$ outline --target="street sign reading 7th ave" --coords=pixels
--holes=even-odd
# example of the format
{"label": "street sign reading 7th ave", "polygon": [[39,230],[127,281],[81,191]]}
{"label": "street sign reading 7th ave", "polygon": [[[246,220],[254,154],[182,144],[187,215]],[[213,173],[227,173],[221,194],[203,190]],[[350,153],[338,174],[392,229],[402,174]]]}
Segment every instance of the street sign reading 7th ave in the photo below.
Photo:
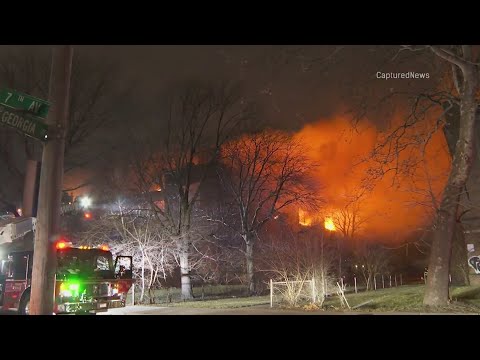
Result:
{"label": "street sign reading 7th ave", "polygon": [[31,113],[31,115],[44,119],[46,118],[50,105],[47,101],[39,99],[23,93],[16,91],[8,89],[2,89],[0,92],[0,104],[10,107],[16,110],[20,110]]}
{"label": "street sign reading 7th ave", "polygon": [[33,117],[16,110],[12,110],[0,104],[0,124],[4,124],[9,126],[19,131],[28,136],[44,141],[46,141],[48,137],[48,125],[38,120]]}

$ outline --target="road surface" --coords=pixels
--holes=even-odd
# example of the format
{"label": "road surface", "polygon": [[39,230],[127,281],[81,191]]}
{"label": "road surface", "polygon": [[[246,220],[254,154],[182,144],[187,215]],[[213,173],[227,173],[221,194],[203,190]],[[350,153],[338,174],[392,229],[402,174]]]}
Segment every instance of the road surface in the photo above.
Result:
{"label": "road surface", "polygon": [[263,305],[230,309],[216,309],[200,308],[153,306],[128,306],[124,308],[116,309],[111,309],[106,313],[102,313],[98,315],[458,315],[456,314],[408,313],[391,312],[385,313],[348,312],[320,311],[284,310],[286,309],[271,308],[267,305]]}
{"label": "road surface", "polygon": [[[244,307],[240,308],[222,309],[197,308],[191,307],[169,307],[157,305],[146,306],[138,305],[136,306],[128,306],[124,308],[111,309],[105,313],[99,313],[96,315],[480,315],[480,314],[439,313],[417,313],[395,312],[374,313],[370,312],[358,312],[314,311],[290,310],[275,308],[271,308],[267,305],[263,305]],[[17,313],[13,311],[4,311],[0,310],[0,315],[16,315]]]}

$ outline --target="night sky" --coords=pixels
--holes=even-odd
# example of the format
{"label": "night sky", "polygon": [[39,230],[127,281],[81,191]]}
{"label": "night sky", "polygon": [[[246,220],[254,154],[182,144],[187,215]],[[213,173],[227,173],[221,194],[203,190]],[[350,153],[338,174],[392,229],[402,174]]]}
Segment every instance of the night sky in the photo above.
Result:
{"label": "night sky", "polygon": [[[367,101],[370,107],[380,97],[393,91],[417,91],[434,87],[436,79],[434,75],[428,80],[415,81],[401,80],[380,80],[375,78],[376,71],[404,71],[435,72],[436,65],[431,56],[402,53],[397,57],[398,46],[280,46],[276,45],[234,46],[207,45],[151,46],[119,46],[97,45],[93,46],[74,46],[74,57],[81,59],[87,58],[94,68],[97,62],[99,68],[111,66],[114,88],[131,90],[127,101],[119,99],[112,114],[112,125],[100,131],[89,139],[82,151],[94,151],[91,144],[102,144],[103,149],[98,151],[103,153],[112,148],[121,148],[123,144],[116,139],[117,124],[124,122],[139,124],[145,119],[161,121],[161,97],[176,82],[191,79],[215,81],[228,80],[242,83],[245,98],[258,104],[258,121],[266,126],[288,130],[298,131],[306,124],[341,115],[351,110],[358,111],[358,104]],[[390,114],[371,112],[368,118],[380,128]],[[0,57],[16,52],[21,53],[26,47],[0,46]],[[96,157],[97,162],[87,165],[98,169],[110,161],[111,153]],[[388,111],[395,111],[395,107],[405,108],[405,99],[397,98],[386,103]],[[37,46],[26,49],[45,56],[49,54],[50,47]],[[80,169],[65,176],[66,182],[77,181],[82,178]]]}
{"label": "night sky", "polygon": [[135,111],[144,111],[155,116],[155,105],[161,91],[171,83],[185,78],[222,79],[241,81],[245,89],[245,96],[261,104],[263,120],[273,126],[288,129],[297,129],[307,122],[316,121],[323,117],[329,117],[342,110],[347,110],[359,93],[364,95],[375,90],[381,93],[393,87],[399,90],[404,88],[430,86],[432,82],[383,81],[375,78],[375,71],[432,71],[429,57],[407,54],[402,54],[393,60],[398,48],[394,46],[282,46],[275,45],[237,46],[209,46],[203,45],[183,46],[80,46],[74,47],[78,54],[87,53],[106,61],[118,64],[119,81],[135,85]]}
{"label": "night sky", "polygon": [[[229,46],[213,45],[153,45],[149,46],[141,45],[104,45],[86,46],[74,46],[74,56],[86,56],[102,64],[111,64],[119,87],[133,87],[135,91],[130,106],[135,114],[145,113],[155,115],[155,107],[163,90],[173,82],[189,78],[214,80],[223,79],[242,82],[245,89],[245,96],[261,104],[264,111],[262,115],[265,121],[274,126],[289,129],[297,129],[307,122],[311,122],[338,113],[339,109],[348,109],[357,95],[375,91],[384,92],[393,87],[397,90],[404,88],[431,86],[429,81],[413,82],[391,80],[387,82],[375,78],[375,71],[432,71],[431,56],[403,53],[394,59],[398,46],[360,45],[325,46],[301,45],[284,46],[276,45],[233,45]],[[0,46],[0,55],[17,51],[23,47]],[[35,51],[44,54],[50,50],[48,46],[35,46]]]}

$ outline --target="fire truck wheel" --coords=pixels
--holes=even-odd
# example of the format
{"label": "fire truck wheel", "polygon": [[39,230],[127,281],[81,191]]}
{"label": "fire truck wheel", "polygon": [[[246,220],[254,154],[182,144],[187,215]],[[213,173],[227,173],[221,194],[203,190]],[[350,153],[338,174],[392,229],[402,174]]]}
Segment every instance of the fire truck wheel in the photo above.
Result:
{"label": "fire truck wheel", "polygon": [[29,315],[30,305],[30,291],[27,292],[22,298],[21,302],[20,300],[19,310],[18,310],[20,315]]}

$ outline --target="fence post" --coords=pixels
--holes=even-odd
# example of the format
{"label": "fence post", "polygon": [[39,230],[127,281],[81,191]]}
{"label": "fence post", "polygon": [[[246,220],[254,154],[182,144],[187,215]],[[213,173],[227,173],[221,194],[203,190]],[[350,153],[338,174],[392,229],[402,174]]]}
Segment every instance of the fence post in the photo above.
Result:
{"label": "fence post", "polygon": [[394,277],[395,283],[395,287],[397,287],[397,277],[395,273]]}
{"label": "fence post", "polygon": [[354,283],[355,293],[357,293],[357,281],[355,276],[354,278]]}
{"label": "fence post", "polygon": [[450,273],[449,275],[449,283],[451,283],[452,282],[451,275]]}
{"label": "fence post", "polygon": [[376,276],[374,276],[374,290],[376,290],[377,289]]}
{"label": "fence post", "polygon": [[403,285],[402,274],[400,274],[400,281],[401,287]]}
{"label": "fence post", "polygon": [[382,287],[385,288],[384,276],[382,273]]}
{"label": "fence post", "polygon": [[133,283],[132,286],[132,306],[136,305],[135,304],[135,283]]}
{"label": "fence post", "polygon": [[274,280],[270,279],[270,306],[272,309],[273,305],[273,281]]}
{"label": "fence post", "polygon": [[392,286],[392,278],[390,274],[389,276],[389,284],[391,288]]}
{"label": "fence post", "polygon": [[316,278],[312,277],[312,295],[313,303],[315,303],[316,302],[316,298],[315,279]]}

